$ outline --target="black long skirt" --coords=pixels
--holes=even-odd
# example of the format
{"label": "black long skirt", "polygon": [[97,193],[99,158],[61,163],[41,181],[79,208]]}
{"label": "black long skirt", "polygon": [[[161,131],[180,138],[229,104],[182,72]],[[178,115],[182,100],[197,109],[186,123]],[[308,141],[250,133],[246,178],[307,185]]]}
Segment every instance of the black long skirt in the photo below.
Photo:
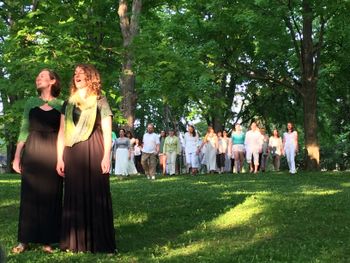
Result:
{"label": "black long skirt", "polygon": [[62,193],[63,179],[57,175],[56,166],[57,155],[56,151],[57,135],[60,117],[60,113],[54,109],[49,111],[45,111],[37,107],[32,109],[29,114],[30,133],[26,141],[21,161],[22,170],[21,179],[21,191],[20,208],[18,230],[18,241],[24,243],[36,243],[47,244],[58,243],[59,239],[62,211]]}
{"label": "black long skirt", "polygon": [[100,252],[111,253],[115,252],[115,236],[113,220],[113,214],[111,197],[109,179],[109,174],[102,174],[101,163],[103,156],[103,138],[101,128],[96,128],[87,141],[80,142],[70,147],[65,147],[64,153],[65,173],[65,185],[62,228],[60,246],[61,250],[68,250],[76,252],[81,251]]}

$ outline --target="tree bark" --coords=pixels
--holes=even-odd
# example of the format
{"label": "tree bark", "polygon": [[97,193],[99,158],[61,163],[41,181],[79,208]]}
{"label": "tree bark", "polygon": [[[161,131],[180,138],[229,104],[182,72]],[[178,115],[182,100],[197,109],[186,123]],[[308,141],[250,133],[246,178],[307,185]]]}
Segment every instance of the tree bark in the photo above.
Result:
{"label": "tree bark", "polygon": [[304,111],[304,128],[305,150],[306,151],[305,158],[305,165],[307,170],[319,170],[319,160],[320,162],[319,145],[317,135],[317,82],[318,68],[315,72],[315,68],[319,63],[319,57],[314,58],[314,50],[312,26],[313,20],[313,12],[309,0],[303,0],[302,4],[303,12],[303,29],[302,52],[302,83]]}
{"label": "tree bark", "polygon": [[133,70],[133,64],[134,60],[133,53],[131,47],[134,37],[138,34],[139,24],[139,17],[141,10],[142,4],[142,0],[132,0],[132,9],[131,16],[128,15],[128,0],[119,0],[119,4],[118,13],[120,20],[120,26],[123,38],[123,49],[122,70],[120,80],[120,86],[122,98],[120,109],[124,118],[125,118],[127,122],[125,128],[132,130],[134,129],[135,113],[137,100],[137,96],[135,86],[135,74]]}

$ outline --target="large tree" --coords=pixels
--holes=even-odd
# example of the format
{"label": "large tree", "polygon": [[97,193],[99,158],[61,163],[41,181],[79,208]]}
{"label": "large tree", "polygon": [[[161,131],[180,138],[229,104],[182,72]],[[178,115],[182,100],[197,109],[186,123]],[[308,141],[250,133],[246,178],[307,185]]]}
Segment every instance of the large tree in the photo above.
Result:
{"label": "large tree", "polygon": [[[133,67],[134,61],[134,57],[132,49],[133,40],[139,31],[139,19],[141,11],[142,5],[142,0],[136,0],[131,1],[123,0],[119,0],[119,4],[118,13],[120,20],[120,26],[123,38],[122,66],[122,71],[120,79],[120,89],[122,97],[121,104],[120,108],[123,115],[127,122],[126,126],[129,130],[133,130],[134,126],[135,118],[135,113],[137,100],[137,96],[135,88],[135,73]],[[128,11],[129,9],[128,5],[131,5],[131,12]]]}

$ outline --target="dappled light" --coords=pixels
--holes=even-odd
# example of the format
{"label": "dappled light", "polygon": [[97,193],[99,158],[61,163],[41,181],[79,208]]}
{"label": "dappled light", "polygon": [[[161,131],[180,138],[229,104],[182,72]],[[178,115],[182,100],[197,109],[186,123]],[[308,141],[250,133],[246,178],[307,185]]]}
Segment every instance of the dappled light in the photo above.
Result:
{"label": "dappled light", "polygon": [[[111,258],[98,254],[71,253],[57,252],[51,257],[57,262],[64,262],[69,259],[78,262],[89,260],[104,262],[195,262],[201,261],[240,262],[264,262],[268,261],[289,262],[331,262],[341,261],[347,248],[347,242],[350,231],[346,223],[350,220],[349,189],[349,173],[305,173],[292,177],[284,173],[266,173],[258,176],[244,174],[236,176],[226,175],[178,176],[170,178],[161,178],[153,182],[140,177],[131,177],[124,180],[112,179],[111,184],[117,243],[119,255]],[[0,177],[0,228],[3,229],[0,241],[7,251],[15,242],[18,211],[18,197],[19,177],[15,175]],[[26,254],[17,256],[8,254],[9,259],[16,263],[25,258],[39,257],[39,262],[46,262],[51,256],[44,255],[35,247]],[[5,183],[12,180],[17,183],[17,188]]]}

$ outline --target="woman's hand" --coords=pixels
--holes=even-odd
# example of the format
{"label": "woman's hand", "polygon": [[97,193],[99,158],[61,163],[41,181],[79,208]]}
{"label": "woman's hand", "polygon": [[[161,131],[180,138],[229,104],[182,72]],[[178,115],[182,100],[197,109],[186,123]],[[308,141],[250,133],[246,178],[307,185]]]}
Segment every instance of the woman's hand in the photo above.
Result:
{"label": "woman's hand", "polygon": [[20,174],[21,174],[21,169],[20,160],[19,158],[15,158],[12,165],[13,170]]}
{"label": "woman's hand", "polygon": [[108,174],[110,170],[110,158],[104,157],[101,162],[102,175],[103,174]]}
{"label": "woman's hand", "polygon": [[58,161],[56,166],[56,170],[59,175],[59,176],[63,177],[65,176],[64,167],[65,169],[63,160],[60,161]]}

